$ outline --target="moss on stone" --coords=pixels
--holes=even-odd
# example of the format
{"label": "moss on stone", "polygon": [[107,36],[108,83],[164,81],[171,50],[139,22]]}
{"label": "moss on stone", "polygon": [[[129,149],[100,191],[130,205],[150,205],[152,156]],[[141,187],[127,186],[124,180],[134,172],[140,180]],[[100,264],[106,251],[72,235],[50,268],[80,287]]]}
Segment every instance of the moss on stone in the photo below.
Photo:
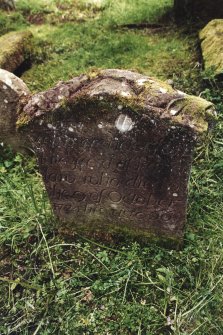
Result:
{"label": "moss on stone", "polygon": [[[187,95],[187,96],[180,98],[182,99],[177,99],[169,104],[168,109],[169,114],[172,114],[172,120],[177,123],[186,125],[194,130],[198,134],[202,134],[207,132],[209,125],[213,122],[217,120],[217,116],[213,104],[201,98]],[[177,113],[174,115],[175,111]]]}
{"label": "moss on stone", "polygon": [[15,69],[25,61],[30,55],[32,48],[32,33],[29,31],[22,31],[18,32],[11,32],[0,37],[0,43],[1,47],[0,52],[0,68],[2,68],[11,72],[15,71]]}
{"label": "moss on stone", "polygon": [[129,225],[124,226],[115,222],[106,223],[104,219],[101,222],[97,220],[97,216],[93,221],[91,216],[91,223],[86,222],[80,225],[79,219],[71,222],[58,223],[60,233],[71,237],[76,234],[79,234],[84,237],[93,238],[101,242],[109,241],[113,240],[117,242],[119,240],[124,240],[129,239],[134,241],[138,241],[147,245],[148,243],[157,245],[173,249],[180,249],[183,244],[183,234],[171,236],[171,235],[159,232],[159,235],[155,231],[143,230],[136,227],[132,227],[128,224]]}
{"label": "moss on stone", "polygon": [[[40,117],[50,122],[55,121],[59,118],[65,119],[73,113],[79,113],[87,108],[95,113],[100,109],[100,113],[104,110],[111,110],[120,105],[138,114],[147,114],[154,118],[183,127],[189,128],[198,135],[205,133],[208,129],[209,125],[216,119],[216,115],[213,104],[201,98],[187,95],[174,89],[166,83],[156,79],[132,72],[123,70],[114,70],[96,71],[90,76],[78,77],[68,82],[63,83],[48,91],[37,94],[30,98],[20,109],[17,124],[17,128],[27,125],[31,122]],[[61,93],[64,89],[66,94]],[[74,90],[73,83],[76,85]]]}
{"label": "moss on stone", "polygon": [[223,73],[223,19],[215,19],[208,23],[203,30],[202,29],[199,35],[201,41],[201,45],[203,57],[205,68],[206,70],[211,69],[212,69],[215,75],[218,75]]}

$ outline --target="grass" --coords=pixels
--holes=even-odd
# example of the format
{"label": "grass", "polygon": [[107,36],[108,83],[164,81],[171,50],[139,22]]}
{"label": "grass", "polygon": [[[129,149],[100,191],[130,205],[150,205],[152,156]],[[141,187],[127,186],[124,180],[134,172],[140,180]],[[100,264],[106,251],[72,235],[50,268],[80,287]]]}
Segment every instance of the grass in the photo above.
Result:
{"label": "grass", "polygon": [[[41,36],[44,31],[44,38],[47,50],[44,62],[36,65],[24,74],[22,78],[32,90],[37,91],[45,89],[50,87],[60,80],[66,80],[74,76],[88,71],[93,68],[124,68],[136,70],[154,76],[164,79],[172,79],[173,75],[177,78],[183,71],[185,76],[189,75],[190,71],[190,67],[193,60],[194,54],[191,50],[191,46],[187,37],[181,38],[179,33],[171,31],[158,34],[154,34],[148,33],[142,34],[132,31],[116,31],[112,29],[107,29],[106,34],[102,34],[100,21],[80,24],[72,24],[68,23],[62,26],[57,27],[45,26],[38,29],[37,35]],[[51,74],[46,77],[45,73]],[[62,72],[58,69],[63,68]],[[42,80],[38,80],[41,76]]]}
{"label": "grass", "polygon": [[157,18],[161,18],[173,5],[173,1],[169,0],[162,0],[158,3],[154,0],[136,0],[134,1],[130,0],[118,1],[118,2],[110,0],[108,1],[108,5],[107,9],[105,13],[105,17],[109,22],[111,24],[116,25],[129,24],[127,23],[157,22]]}
{"label": "grass", "polygon": [[[221,335],[223,327],[223,305],[222,300],[223,278],[223,227],[222,223],[223,197],[222,169],[223,165],[222,118],[223,113],[222,90],[219,83],[200,71],[195,36],[186,35],[171,24],[163,31],[139,30],[131,31],[119,28],[119,24],[147,21],[155,22],[162,6],[170,7],[171,2],[121,1],[90,4],[86,2],[58,1],[66,8],[56,11],[55,1],[50,2],[50,13],[46,13],[44,1],[31,2],[17,1],[17,13],[0,13],[8,23],[7,29],[0,24],[1,35],[5,31],[27,27],[33,31],[36,51],[32,67],[21,76],[33,91],[43,90],[53,85],[59,80],[65,80],[95,67],[116,67],[129,68],[164,79],[172,79],[178,88],[204,96],[216,104],[219,114],[219,121],[207,143],[201,143],[197,150],[191,177],[187,224],[184,247],[181,251],[169,250],[153,245],[146,246],[127,240],[118,245],[102,245],[78,236],[70,240],[65,239],[57,233],[57,222],[53,216],[44,188],[33,159],[15,155],[7,148],[1,147],[0,172],[0,334],[67,335],[85,334],[162,335],[170,334],[179,335]],[[37,26],[29,23],[27,18],[35,8],[35,14],[42,13],[49,21]],[[69,5],[78,16],[78,22],[72,21],[60,22],[64,13],[71,12]],[[20,17],[15,22],[12,17]]]}

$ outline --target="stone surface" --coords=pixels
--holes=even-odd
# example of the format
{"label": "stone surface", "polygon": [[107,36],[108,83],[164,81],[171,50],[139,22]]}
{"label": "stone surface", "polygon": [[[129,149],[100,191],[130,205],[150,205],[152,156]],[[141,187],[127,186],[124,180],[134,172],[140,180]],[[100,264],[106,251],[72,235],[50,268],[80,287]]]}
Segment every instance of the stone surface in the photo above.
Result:
{"label": "stone surface", "polygon": [[204,63],[205,69],[212,69],[215,75],[223,74],[223,20],[219,19],[218,19],[210,21],[205,28],[201,31],[199,35],[201,43],[201,46]]}
{"label": "stone surface", "polygon": [[16,131],[17,110],[19,101],[22,97],[29,95],[29,90],[25,84],[21,79],[17,77],[13,74],[5,70],[0,69],[0,140],[8,144],[13,146],[14,148],[18,150],[19,146],[23,146],[24,141]]}
{"label": "stone surface", "polygon": [[39,166],[51,202],[56,216],[61,220],[63,230],[69,233],[76,231],[84,234],[106,238],[115,234],[126,233],[149,241],[156,239],[172,242],[175,247],[181,242],[186,218],[187,188],[193,150],[197,138],[206,132],[209,124],[214,118],[214,106],[203,99],[189,96],[158,80],[129,71],[117,70],[106,70],[98,74],[93,73],[90,77],[82,76],[65,83],[61,82],[54,89],[34,95],[23,104],[17,124],[18,128],[23,135],[29,137],[38,158]]}
{"label": "stone surface", "polygon": [[13,72],[26,60],[29,58],[31,50],[32,40],[32,33],[28,31],[22,31],[18,32],[11,32],[4,35],[0,37],[0,68],[4,69],[8,71]]}

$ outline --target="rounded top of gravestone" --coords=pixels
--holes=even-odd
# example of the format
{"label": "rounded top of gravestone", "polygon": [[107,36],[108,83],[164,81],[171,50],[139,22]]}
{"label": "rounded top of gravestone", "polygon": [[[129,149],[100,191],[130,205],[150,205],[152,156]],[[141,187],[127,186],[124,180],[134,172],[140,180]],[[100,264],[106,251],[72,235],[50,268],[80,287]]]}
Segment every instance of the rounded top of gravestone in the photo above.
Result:
{"label": "rounded top of gravestone", "polygon": [[[36,94],[29,98],[23,106],[22,106],[17,124],[19,127],[41,118],[50,120],[55,117],[64,118],[73,113],[79,112],[86,106],[96,106],[97,111],[107,109],[111,110],[118,109],[122,115],[122,110],[130,109],[136,113],[145,115],[150,118],[161,121],[188,128],[196,134],[201,134],[207,131],[210,125],[216,117],[216,113],[213,104],[201,98],[188,95],[180,91],[175,89],[167,83],[154,78],[130,71],[115,69],[107,69],[78,77],[66,82],[61,82],[55,87],[47,91]],[[127,118],[124,123],[128,122]]]}

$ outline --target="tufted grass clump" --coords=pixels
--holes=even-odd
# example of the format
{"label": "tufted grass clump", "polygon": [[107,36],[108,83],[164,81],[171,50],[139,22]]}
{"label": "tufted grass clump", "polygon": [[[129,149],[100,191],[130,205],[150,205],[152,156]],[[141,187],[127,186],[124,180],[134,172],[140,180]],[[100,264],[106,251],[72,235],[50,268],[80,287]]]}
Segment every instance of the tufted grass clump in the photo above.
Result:
{"label": "tufted grass clump", "polygon": [[0,10],[0,36],[10,31],[26,28],[27,27],[27,23],[25,19],[21,13],[19,12],[15,12],[8,14]]}

